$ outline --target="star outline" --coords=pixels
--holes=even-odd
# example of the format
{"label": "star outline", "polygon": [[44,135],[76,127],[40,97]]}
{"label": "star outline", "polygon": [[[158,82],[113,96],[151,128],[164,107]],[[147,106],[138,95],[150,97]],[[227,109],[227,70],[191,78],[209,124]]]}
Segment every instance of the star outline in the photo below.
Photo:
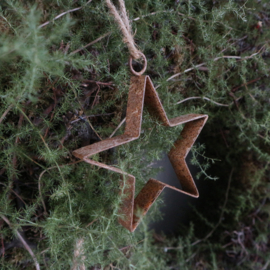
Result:
{"label": "star outline", "polygon": [[[120,182],[121,190],[126,195],[122,197],[122,202],[119,208],[119,212],[120,216],[118,220],[120,224],[132,232],[136,229],[140,222],[140,220],[148,211],[151,206],[166,187],[196,198],[199,197],[199,193],[185,160],[186,157],[201,131],[209,116],[198,114],[188,114],[169,119],[168,118],[157,93],[149,76],[133,76],[131,79],[127,105],[125,130],[123,134],[80,148],[74,151],[73,155],[89,164],[101,167],[120,174],[122,181]],[[185,124],[179,139],[176,140],[168,155],[182,188],[181,189],[171,186],[152,178],[149,180],[135,198],[135,184],[136,180],[134,176],[123,171],[115,167],[89,159],[93,155],[104,151],[130,142],[139,138],[141,131],[142,117],[144,104],[150,113],[166,126],[173,127],[181,124]],[[141,209],[142,215],[137,214],[137,209]]]}

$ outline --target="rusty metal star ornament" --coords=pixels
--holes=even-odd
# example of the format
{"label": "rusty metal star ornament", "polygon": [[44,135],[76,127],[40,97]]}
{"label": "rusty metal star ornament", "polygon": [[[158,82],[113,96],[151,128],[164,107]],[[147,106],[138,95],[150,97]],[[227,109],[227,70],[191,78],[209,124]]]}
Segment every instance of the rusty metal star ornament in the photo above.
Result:
{"label": "rusty metal star ornament", "polygon": [[[120,174],[121,175],[120,188],[120,195],[122,199],[119,209],[119,223],[132,232],[136,229],[140,222],[140,220],[147,212],[151,206],[162,192],[164,188],[169,188],[174,190],[196,198],[200,196],[193,179],[185,161],[185,159],[207,120],[208,116],[199,114],[189,114],[170,119],[168,118],[152,82],[149,76],[133,76],[131,78],[126,115],[126,124],[124,134],[107,139],[98,142],[81,148],[74,151],[73,155],[89,164],[101,167]],[[141,131],[142,116],[144,104],[145,104],[150,113],[166,126],[173,127],[181,124],[185,124],[179,138],[175,142],[168,155],[173,167],[180,182],[182,189],[177,188],[166,184],[155,179],[149,179],[145,185],[135,198],[135,177],[117,168],[89,159],[89,157],[101,152],[130,142],[139,138]]]}

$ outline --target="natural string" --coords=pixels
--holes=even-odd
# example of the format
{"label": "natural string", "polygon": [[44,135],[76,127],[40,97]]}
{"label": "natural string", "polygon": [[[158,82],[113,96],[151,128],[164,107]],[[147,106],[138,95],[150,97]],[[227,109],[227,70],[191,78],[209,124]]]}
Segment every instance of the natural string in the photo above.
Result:
{"label": "natural string", "polygon": [[129,50],[130,54],[133,59],[138,59],[142,57],[142,52],[136,48],[135,42],[133,36],[132,31],[125,6],[124,0],[118,0],[119,2],[119,10],[120,8],[119,12],[114,5],[111,1],[112,0],[105,0],[110,12],[114,17],[124,37],[122,42],[126,43]]}

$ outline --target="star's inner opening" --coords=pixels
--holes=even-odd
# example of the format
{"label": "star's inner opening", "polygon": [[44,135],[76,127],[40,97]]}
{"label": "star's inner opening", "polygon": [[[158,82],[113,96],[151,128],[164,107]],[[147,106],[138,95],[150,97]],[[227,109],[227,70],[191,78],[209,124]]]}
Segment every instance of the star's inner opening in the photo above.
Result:
{"label": "star's inner opening", "polygon": [[[160,209],[163,215],[163,220],[158,221],[150,225],[150,229],[155,229],[156,232],[160,232],[162,231],[166,234],[170,234],[175,232],[179,228],[179,224],[186,224],[188,221],[188,215],[191,210],[191,205],[195,204],[197,199],[186,195],[168,188],[165,188],[162,193],[164,204]],[[170,161],[166,153],[164,153],[161,159],[157,161],[156,160],[152,166],[153,168],[161,167],[162,169],[155,178],[156,179],[169,185],[174,186],[182,190],[181,185],[177,177]],[[186,158],[187,164],[192,175],[194,180],[196,181],[195,177],[198,171],[198,167],[192,166],[189,162],[192,156],[191,151]]]}

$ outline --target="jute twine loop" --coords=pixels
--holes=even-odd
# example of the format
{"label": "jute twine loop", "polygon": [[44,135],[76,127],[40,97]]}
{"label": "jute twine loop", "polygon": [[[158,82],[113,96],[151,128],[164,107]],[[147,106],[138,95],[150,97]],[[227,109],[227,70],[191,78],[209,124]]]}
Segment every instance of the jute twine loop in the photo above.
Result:
{"label": "jute twine loop", "polygon": [[[119,12],[114,5],[111,1],[112,0],[105,0],[110,12],[114,17],[124,37],[123,38],[123,42],[127,44],[131,56],[130,59],[130,67],[133,74],[139,76],[143,74],[146,69],[147,65],[146,57],[144,55],[141,51],[136,48],[136,45],[133,36],[132,31],[125,6],[124,0],[118,0],[119,4]],[[132,59],[139,59],[141,58],[145,59],[144,60],[144,67],[142,71],[140,72],[135,72],[132,66]]]}

